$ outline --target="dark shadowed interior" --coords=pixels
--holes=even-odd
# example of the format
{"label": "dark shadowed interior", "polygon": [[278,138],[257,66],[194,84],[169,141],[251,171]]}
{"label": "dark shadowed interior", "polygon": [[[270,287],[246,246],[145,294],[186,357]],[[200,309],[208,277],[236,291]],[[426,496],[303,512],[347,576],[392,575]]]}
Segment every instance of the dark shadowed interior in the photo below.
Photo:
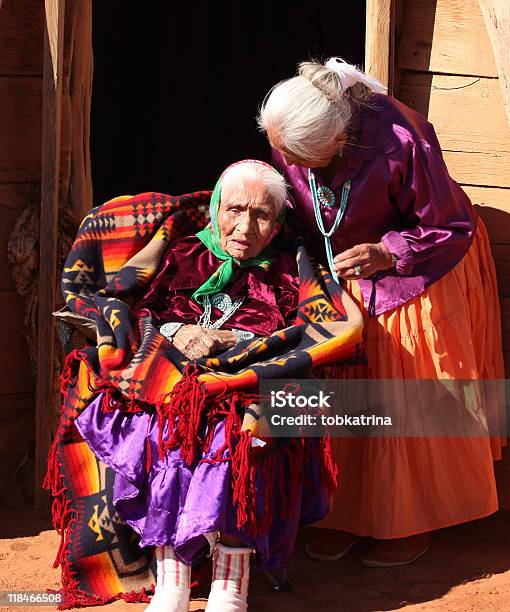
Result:
{"label": "dark shadowed interior", "polygon": [[236,0],[138,3],[95,0],[93,6],[94,79],[91,123],[94,206],[116,195],[153,191],[176,194],[212,187],[218,174],[229,163],[247,157],[268,158],[269,152],[265,137],[257,131],[255,118],[258,107],[273,84],[294,74],[298,62],[311,57],[325,60],[332,55],[340,55],[350,62],[363,63],[365,30],[365,2],[278,2],[267,0],[251,3]]}

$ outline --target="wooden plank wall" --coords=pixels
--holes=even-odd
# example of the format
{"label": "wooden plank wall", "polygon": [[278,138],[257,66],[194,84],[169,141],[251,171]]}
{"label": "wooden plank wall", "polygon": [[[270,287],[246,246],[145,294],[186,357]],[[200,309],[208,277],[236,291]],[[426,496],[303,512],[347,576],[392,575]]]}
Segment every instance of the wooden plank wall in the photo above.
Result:
{"label": "wooden plank wall", "polygon": [[[493,52],[478,0],[401,0],[397,58],[399,87],[394,95],[424,115],[434,124],[450,173],[463,187],[477,207],[488,229],[497,272],[501,309],[506,377],[510,377],[510,126],[507,120]],[[496,462],[496,475],[501,508],[510,509],[510,454],[507,446],[503,461]]]}
{"label": "wooden plank wall", "polygon": [[479,0],[479,3],[493,51],[494,58],[499,78],[499,83],[508,120],[510,123],[510,15],[510,3],[506,0]]}
{"label": "wooden plank wall", "polygon": [[18,468],[26,464],[27,454],[33,452],[34,418],[34,382],[23,332],[26,300],[16,292],[7,259],[7,241],[17,219],[27,205],[38,202],[40,197],[43,19],[44,3],[39,0],[3,0],[0,15],[0,143],[0,216],[2,220],[0,227],[0,330],[0,490],[13,482],[13,477],[20,476]]}
{"label": "wooden plank wall", "polygon": [[476,205],[488,228],[497,270],[504,333],[503,337],[507,378],[510,373],[510,126],[507,121],[492,49],[478,0],[403,0],[403,9],[399,35],[400,43],[397,57],[400,81],[396,97],[423,114],[434,124],[450,173],[462,186]]}
{"label": "wooden plank wall", "polygon": [[[0,9],[0,198],[0,212],[3,222],[0,227],[0,313],[3,317],[0,329],[0,491],[13,480],[20,481],[20,472],[13,470],[14,466],[23,465],[28,467],[27,476],[33,477],[34,458],[34,378],[28,356],[29,350],[24,338],[24,324],[30,329],[32,362],[36,360],[37,309],[38,305],[39,231],[40,214],[43,59],[45,21],[45,2],[38,0],[3,0]],[[92,204],[92,186],[90,172],[89,129],[92,80],[92,0],[66,0],[64,38],[63,43],[62,98],[60,164],[54,169],[59,176],[58,195],[59,215],[57,249],[60,263],[66,257],[79,222]],[[39,421],[39,439],[44,431],[45,443],[38,445],[39,475],[43,471],[48,441],[55,429],[60,403],[56,393],[54,402],[44,401]],[[23,294],[30,296],[26,300],[18,294],[12,278],[12,262],[8,261],[8,240],[18,219],[17,240],[10,243],[11,258],[17,262],[16,275]],[[45,379],[53,379],[50,360],[45,359]],[[46,335],[53,323],[50,317],[43,317]],[[46,252],[48,233],[43,231],[42,252]],[[42,346],[41,355],[46,356],[52,347]],[[58,389],[57,370],[53,381]],[[29,215],[20,216],[27,206]],[[28,483],[25,490],[30,491],[32,483]],[[56,287],[57,301],[61,297]]]}

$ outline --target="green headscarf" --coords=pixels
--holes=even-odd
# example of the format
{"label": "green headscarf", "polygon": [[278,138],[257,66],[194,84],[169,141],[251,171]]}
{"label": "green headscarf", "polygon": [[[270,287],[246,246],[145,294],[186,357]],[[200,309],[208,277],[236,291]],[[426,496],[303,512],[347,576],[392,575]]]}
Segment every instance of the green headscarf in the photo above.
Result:
{"label": "green headscarf", "polygon": [[[221,291],[233,278],[236,266],[243,268],[257,265],[267,271],[273,261],[272,257],[273,249],[269,245],[264,248],[258,256],[245,260],[239,260],[229,254],[220,247],[220,232],[218,222],[218,212],[221,201],[221,176],[217,181],[211,197],[210,206],[210,212],[211,224],[196,234],[202,242],[215,256],[223,262],[212,276],[207,280],[193,293],[192,297],[196,302],[202,304],[204,295],[211,295]],[[276,223],[281,225],[285,216],[286,207],[284,203],[277,218]],[[268,164],[254,160],[244,160],[254,163],[260,163],[269,167],[276,171],[273,167]]]}

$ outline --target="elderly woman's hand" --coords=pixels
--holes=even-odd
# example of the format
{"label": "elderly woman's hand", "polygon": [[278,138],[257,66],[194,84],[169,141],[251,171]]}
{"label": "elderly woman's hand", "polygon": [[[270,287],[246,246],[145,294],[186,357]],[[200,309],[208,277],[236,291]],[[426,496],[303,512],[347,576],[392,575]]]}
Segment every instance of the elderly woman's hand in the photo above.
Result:
{"label": "elderly woman's hand", "polygon": [[[392,268],[394,264],[392,256],[386,246],[382,243],[372,244],[369,243],[357,245],[335,256],[334,261],[334,269],[339,276],[347,280],[366,279],[381,270]],[[360,274],[355,274],[357,270]]]}
{"label": "elderly woman's hand", "polygon": [[226,330],[220,330],[204,328],[198,325],[183,325],[173,337],[173,344],[189,359],[196,359],[212,355],[217,352],[234,346],[236,342],[236,337],[233,332]]}

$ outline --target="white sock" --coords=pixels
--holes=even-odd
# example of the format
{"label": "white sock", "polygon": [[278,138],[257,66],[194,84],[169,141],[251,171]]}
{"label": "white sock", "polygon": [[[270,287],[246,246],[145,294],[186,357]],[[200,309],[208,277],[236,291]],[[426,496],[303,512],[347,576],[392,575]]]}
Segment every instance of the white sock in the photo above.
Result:
{"label": "white sock", "polygon": [[249,582],[250,561],[251,549],[247,548],[234,548],[218,543],[216,547],[216,553],[213,560],[213,570],[211,590],[205,612],[238,612],[248,610],[247,601]]}
{"label": "white sock", "polygon": [[160,546],[156,548],[157,574],[157,579],[155,593],[151,600],[150,604],[145,610],[145,612],[188,612],[190,595],[190,584],[191,568],[177,559],[171,546]]}

